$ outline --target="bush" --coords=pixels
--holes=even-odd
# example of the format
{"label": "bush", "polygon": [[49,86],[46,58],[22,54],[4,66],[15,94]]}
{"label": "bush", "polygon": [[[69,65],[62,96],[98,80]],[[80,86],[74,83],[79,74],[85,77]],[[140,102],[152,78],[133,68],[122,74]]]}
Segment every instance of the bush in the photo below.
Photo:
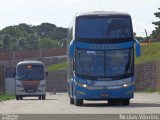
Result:
{"label": "bush", "polygon": [[51,65],[47,67],[47,71],[55,71],[67,69],[67,63],[65,62],[61,62],[63,63],[55,64]]}

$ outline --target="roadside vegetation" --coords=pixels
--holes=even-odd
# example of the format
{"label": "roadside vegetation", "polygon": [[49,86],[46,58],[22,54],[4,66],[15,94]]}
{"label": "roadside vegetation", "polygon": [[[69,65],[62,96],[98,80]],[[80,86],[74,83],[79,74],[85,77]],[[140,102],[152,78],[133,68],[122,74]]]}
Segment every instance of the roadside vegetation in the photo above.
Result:
{"label": "roadside vegetation", "polygon": [[[148,31],[144,31],[146,32],[146,36],[145,38],[141,37],[137,37],[137,39],[144,42],[148,42],[148,43],[141,43],[142,53],[141,51],[142,55],[140,58],[136,58],[135,63],[138,64],[139,64],[152,61],[159,60],[160,60],[160,50],[159,52],[160,44],[160,8],[158,8],[158,11],[154,13],[154,15],[157,19],[157,21],[151,23],[154,25],[155,25],[155,30],[153,30],[151,34],[148,37],[147,32]],[[149,41],[152,43],[148,44],[150,42]]]}
{"label": "roadside vegetation", "polygon": [[15,99],[15,96],[7,95],[1,94],[0,97],[0,101],[11,100],[11,99]]}
{"label": "roadside vegetation", "polygon": [[64,47],[66,46],[67,30],[66,28],[61,27],[57,27],[56,25],[49,23],[43,23],[39,25],[35,26],[30,25],[23,23],[22,24],[11,26],[5,27],[4,29],[0,30],[0,50],[3,51],[14,51],[33,50],[50,48]]}
{"label": "roadside vegetation", "polygon": [[63,70],[67,69],[67,62],[62,62],[60,63],[51,65],[47,67],[47,71],[54,71]]}
{"label": "roadside vegetation", "polygon": [[157,60],[160,60],[160,50],[159,52],[160,46],[160,42],[156,42],[152,43],[143,45],[141,45],[141,57],[135,59],[135,63],[138,64],[149,62]]}
{"label": "roadside vegetation", "polygon": [[145,89],[140,91],[136,91],[136,92],[140,92],[153,93],[158,92],[156,93],[160,94],[160,89],[152,88],[145,88]]}

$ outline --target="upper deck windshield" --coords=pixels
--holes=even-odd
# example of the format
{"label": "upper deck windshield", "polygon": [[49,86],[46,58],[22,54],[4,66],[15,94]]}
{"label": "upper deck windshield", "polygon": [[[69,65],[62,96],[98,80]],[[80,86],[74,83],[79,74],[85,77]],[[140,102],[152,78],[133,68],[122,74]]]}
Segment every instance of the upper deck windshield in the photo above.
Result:
{"label": "upper deck windshield", "polygon": [[44,68],[44,66],[42,65],[31,65],[25,64],[27,65],[19,65],[17,68],[16,75],[16,79],[19,80],[41,80],[45,79]]}
{"label": "upper deck windshield", "polygon": [[113,39],[111,38],[130,38],[132,34],[131,35],[132,31],[131,26],[131,21],[129,17],[119,18],[120,17],[116,18],[100,17],[80,17],[77,19],[76,28],[76,37],[79,38],[107,38]]}

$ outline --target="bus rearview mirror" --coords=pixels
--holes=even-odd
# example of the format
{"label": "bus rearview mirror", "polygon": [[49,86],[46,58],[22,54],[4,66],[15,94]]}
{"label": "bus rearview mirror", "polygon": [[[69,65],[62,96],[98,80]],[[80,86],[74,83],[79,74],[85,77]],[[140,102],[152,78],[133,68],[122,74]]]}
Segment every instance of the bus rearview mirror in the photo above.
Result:
{"label": "bus rearview mirror", "polygon": [[141,50],[139,41],[135,39],[134,42],[135,40],[135,45],[136,53],[136,57],[140,57],[141,55]]}
{"label": "bus rearview mirror", "polygon": [[72,41],[69,47],[69,54],[72,59],[74,55],[74,42]]}
{"label": "bus rearview mirror", "polygon": [[48,76],[48,72],[45,72],[46,76]]}

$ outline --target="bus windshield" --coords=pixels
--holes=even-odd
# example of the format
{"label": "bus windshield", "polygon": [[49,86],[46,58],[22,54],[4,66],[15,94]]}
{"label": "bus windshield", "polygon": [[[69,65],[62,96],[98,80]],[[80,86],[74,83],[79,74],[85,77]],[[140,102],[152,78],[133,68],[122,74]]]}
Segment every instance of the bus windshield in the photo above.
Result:
{"label": "bus windshield", "polygon": [[41,80],[45,79],[44,69],[43,65],[20,65],[17,67],[16,78],[18,80]]}
{"label": "bus windshield", "polygon": [[126,74],[132,73],[133,71],[133,59],[131,58],[133,55],[133,51],[130,49],[122,49],[124,50],[120,50],[106,51],[105,54],[105,62],[106,66],[105,64],[106,68],[105,71],[107,76],[109,77],[112,76],[116,76]]}
{"label": "bus windshield", "polygon": [[76,63],[77,73],[85,75],[100,76],[104,76],[105,72],[104,74],[104,52],[102,51],[92,51],[82,50],[78,50],[76,54]]}
{"label": "bus windshield", "polygon": [[125,75],[129,74],[133,72],[133,49],[129,48],[131,49],[114,50],[108,51],[97,51],[83,50],[81,49],[77,50],[76,55],[76,72],[77,74],[99,77],[112,77],[116,76]]}
{"label": "bus windshield", "polygon": [[77,19],[76,32],[76,37],[79,38],[111,38],[130,38],[131,36],[131,22],[129,18],[114,18],[98,17],[92,18],[94,17],[88,18],[90,17],[80,17]]}

